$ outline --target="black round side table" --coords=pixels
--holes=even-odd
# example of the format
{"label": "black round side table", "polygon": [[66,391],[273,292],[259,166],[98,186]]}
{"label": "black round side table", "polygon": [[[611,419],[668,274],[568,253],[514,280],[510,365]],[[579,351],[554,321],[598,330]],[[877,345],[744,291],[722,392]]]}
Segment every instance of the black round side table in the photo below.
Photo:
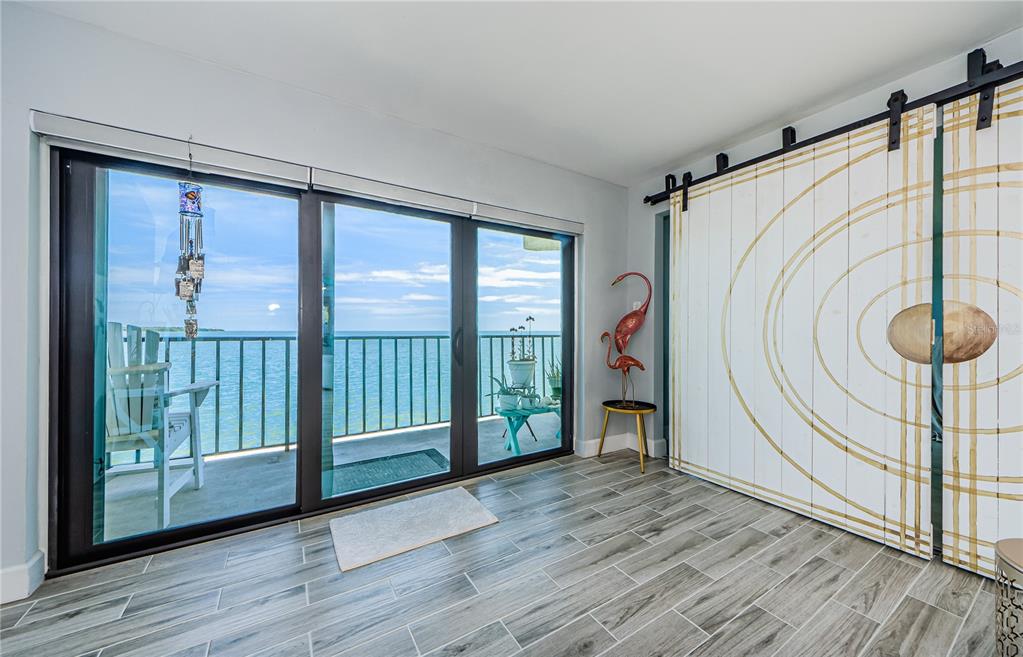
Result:
{"label": "black round side table", "polygon": [[646,434],[643,416],[654,413],[657,409],[655,404],[649,402],[621,400],[607,400],[601,403],[604,409],[604,416],[597,456],[601,455],[610,414],[615,413],[627,415],[634,415],[636,419],[641,474],[645,472],[644,456],[646,452],[645,445]]}

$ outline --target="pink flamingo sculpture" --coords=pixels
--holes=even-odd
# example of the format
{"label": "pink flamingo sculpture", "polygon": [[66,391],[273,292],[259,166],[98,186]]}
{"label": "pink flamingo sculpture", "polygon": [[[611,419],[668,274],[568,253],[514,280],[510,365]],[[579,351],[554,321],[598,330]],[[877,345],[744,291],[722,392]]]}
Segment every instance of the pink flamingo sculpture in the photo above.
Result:
{"label": "pink flamingo sculpture", "polygon": [[625,314],[618,322],[614,334],[614,343],[617,350],[620,354],[624,354],[632,336],[643,326],[652,296],[652,286],[648,278],[640,272],[630,271],[619,275],[611,284],[612,288],[629,276],[638,276],[644,281],[647,287],[647,297],[640,307]]}
{"label": "pink flamingo sculpture", "polygon": [[622,374],[622,401],[627,402],[627,390],[630,379],[630,375],[629,370],[633,367],[638,367],[641,371],[645,371],[645,368],[641,361],[631,356],[625,355],[619,355],[613,364],[611,361],[611,352],[612,346],[610,332],[604,331],[601,336],[601,343],[608,339],[608,347],[606,359],[606,363],[609,368],[620,370]]}

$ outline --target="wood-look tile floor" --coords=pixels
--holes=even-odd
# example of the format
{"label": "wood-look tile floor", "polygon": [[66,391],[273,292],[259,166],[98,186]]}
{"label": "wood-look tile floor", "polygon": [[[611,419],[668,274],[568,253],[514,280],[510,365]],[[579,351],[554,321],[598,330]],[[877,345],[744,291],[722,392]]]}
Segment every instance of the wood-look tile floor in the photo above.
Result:
{"label": "wood-look tile floor", "polygon": [[634,451],[622,451],[591,460],[570,456],[462,483],[500,518],[500,523],[342,574],[339,570],[328,533],[328,514],[46,581],[29,599],[3,606],[0,615],[0,652],[3,656],[286,657],[409,657],[428,656],[619,657],[890,657],[986,657],[993,654],[993,588],[981,578],[935,561],[926,562],[667,468],[663,461],[650,462],[640,477]]}

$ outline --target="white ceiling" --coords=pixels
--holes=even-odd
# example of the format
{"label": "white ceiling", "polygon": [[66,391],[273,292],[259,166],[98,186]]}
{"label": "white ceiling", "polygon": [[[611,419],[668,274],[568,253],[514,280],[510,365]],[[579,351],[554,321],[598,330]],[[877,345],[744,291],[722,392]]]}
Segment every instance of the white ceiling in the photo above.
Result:
{"label": "white ceiling", "polygon": [[256,3],[46,2],[34,6],[204,59],[323,94],[341,101],[619,184],[635,183],[689,158],[774,128],[949,57],[1023,24],[1023,2],[798,3],[522,3]]}

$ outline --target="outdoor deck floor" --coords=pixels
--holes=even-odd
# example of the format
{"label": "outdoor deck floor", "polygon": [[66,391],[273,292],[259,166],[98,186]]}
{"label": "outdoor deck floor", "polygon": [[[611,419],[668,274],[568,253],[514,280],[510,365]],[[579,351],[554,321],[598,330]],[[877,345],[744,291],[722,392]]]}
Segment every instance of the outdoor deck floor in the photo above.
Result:
{"label": "outdoor deck floor", "polygon": [[[280,450],[208,459],[205,466],[205,485],[196,491],[189,484],[171,497],[171,526],[179,526],[282,506],[294,503],[296,452]],[[106,489],[105,536],[110,539],[156,530],[156,473],[150,471],[109,478]],[[449,461],[449,429],[446,425],[426,428],[370,434],[334,443],[335,465],[357,462],[433,448]],[[555,435],[560,425],[557,416],[550,414],[531,417],[530,422],[539,439],[535,440],[524,426],[519,432],[520,446],[524,454],[557,448],[560,444]],[[505,459],[511,455],[504,448],[504,421],[487,418],[478,424],[480,458],[485,463]]]}
{"label": "outdoor deck floor", "polygon": [[322,515],[49,580],[29,600],[2,606],[2,655],[193,657],[471,657],[793,657],[964,657],[993,655],[993,588],[990,581],[936,561],[927,562],[666,468],[664,461],[651,461],[641,477],[634,452],[622,451],[591,459],[568,456],[461,483],[501,519],[499,523],[344,573],[339,571],[327,524],[331,518],[357,509]]}

